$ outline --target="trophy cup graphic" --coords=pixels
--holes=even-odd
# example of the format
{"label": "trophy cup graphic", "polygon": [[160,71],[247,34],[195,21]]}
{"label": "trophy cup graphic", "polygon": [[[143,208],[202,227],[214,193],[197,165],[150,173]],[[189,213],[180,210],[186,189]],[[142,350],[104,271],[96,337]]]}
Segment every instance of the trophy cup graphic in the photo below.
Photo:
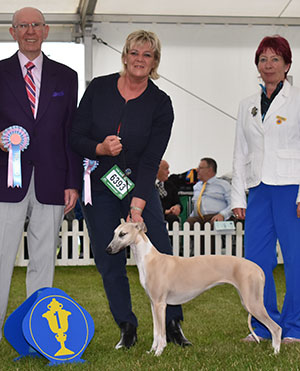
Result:
{"label": "trophy cup graphic", "polygon": [[79,304],[67,294],[63,291],[57,288],[49,288],[45,287],[38,290],[23,302],[7,319],[4,328],[4,334],[7,340],[20,355],[18,358],[29,356],[34,357],[38,355],[42,355],[50,361],[50,365],[55,365],[66,363],[85,362],[81,357],[91,340],[94,334],[94,323],[90,314]]}
{"label": "trophy cup graphic", "polygon": [[63,309],[63,305],[54,298],[53,298],[51,302],[46,306],[49,310],[42,315],[42,317],[46,318],[48,322],[49,326],[51,330],[55,335],[56,340],[60,343],[61,348],[55,353],[55,356],[62,356],[74,354],[73,350],[70,350],[65,347],[65,343],[67,338],[66,332],[68,331],[68,317],[72,313]]}

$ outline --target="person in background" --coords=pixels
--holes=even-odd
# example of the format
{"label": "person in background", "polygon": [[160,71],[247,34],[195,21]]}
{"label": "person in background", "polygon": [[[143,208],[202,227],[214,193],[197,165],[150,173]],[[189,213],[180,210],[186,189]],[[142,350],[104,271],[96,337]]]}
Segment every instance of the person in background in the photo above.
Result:
{"label": "person in background", "polygon": [[[113,256],[106,253],[106,249],[113,237],[114,230],[120,223],[121,217],[130,222],[145,222],[150,240],[161,253],[173,254],[166,227],[158,193],[155,187],[155,181],[161,159],[169,142],[174,115],[170,98],[151,81],[159,77],[157,71],[161,54],[160,41],[154,33],[140,30],[128,35],[122,54],[123,72],[95,78],[88,87],[81,101],[74,121],[71,138],[72,148],[80,155],[90,160],[99,160],[99,165],[91,174],[91,191],[92,205],[82,203],[82,209],[89,233],[93,254],[97,268],[102,276],[104,286],[113,317],[121,331],[121,337],[115,348],[130,348],[136,343],[138,322],[132,308],[129,284],[126,272],[126,259],[125,250]],[[166,312],[167,340],[183,346],[192,344],[184,337],[180,324],[183,319],[181,306],[168,306]],[[129,179],[122,182],[126,173]],[[131,189],[129,181],[135,186]]]}
{"label": "person in background", "polygon": [[179,216],[181,212],[182,208],[177,189],[175,185],[168,179],[169,173],[169,163],[165,160],[161,160],[159,168],[157,175],[156,185],[159,193],[162,206],[164,214],[164,217],[167,222],[170,230],[172,226],[175,221],[180,222],[180,218]]}
{"label": "person in background", "polygon": [[[233,162],[232,197],[232,208],[236,217],[245,221],[245,257],[261,266],[265,274],[266,280],[264,294],[264,304],[271,318],[282,327],[283,343],[300,343],[300,292],[299,288],[300,274],[300,196],[299,188],[300,180],[300,90],[290,85],[286,78],[292,62],[292,55],[288,40],[278,35],[265,37],[260,43],[255,53],[255,63],[263,83],[259,92],[244,100],[240,104],[237,122]],[[273,271],[277,264],[276,248],[278,238],[283,256],[286,282],[286,293],[281,313],[278,309]],[[252,325],[260,339],[271,339],[270,332],[253,317]],[[243,340],[254,341],[254,337],[250,334]],[[245,193],[249,188],[248,201]]]}
{"label": "person in background", "polygon": [[194,192],[192,200],[194,209],[189,217],[188,216],[187,222],[193,227],[196,222],[198,222],[203,226],[206,222],[210,222],[212,224],[216,221],[222,221],[227,220],[232,216],[230,199],[231,193],[231,187],[228,181],[216,177],[217,169],[217,164],[214,159],[205,157],[201,159],[197,171],[198,181],[194,187]]}
{"label": "person in background", "polygon": [[[68,67],[49,59],[41,51],[42,42],[48,37],[49,26],[45,24],[44,16],[38,9],[27,7],[14,12],[10,31],[12,38],[18,42],[19,51],[11,57],[0,62],[0,173],[0,331],[2,329],[6,313],[12,274],[17,253],[26,221],[29,258],[26,277],[27,297],[42,287],[51,287],[53,282],[58,235],[64,213],[68,213],[75,205],[81,181],[79,157],[72,152],[68,142],[70,129],[77,103],[77,73]],[[21,175],[20,180],[14,173],[13,184],[8,180],[8,170],[9,156],[4,142],[4,130],[12,126],[20,126],[22,135],[29,134],[29,146],[21,153]]]}

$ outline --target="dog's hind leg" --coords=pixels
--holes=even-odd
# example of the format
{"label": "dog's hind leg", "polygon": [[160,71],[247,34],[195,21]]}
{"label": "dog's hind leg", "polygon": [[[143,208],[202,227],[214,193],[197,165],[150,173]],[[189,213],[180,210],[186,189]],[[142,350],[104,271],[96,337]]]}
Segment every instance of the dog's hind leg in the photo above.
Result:
{"label": "dog's hind leg", "polygon": [[[270,317],[264,305],[264,298],[263,300],[264,292],[264,276],[263,279],[255,279],[251,281],[249,280],[247,288],[240,288],[239,293],[242,298],[242,302],[248,313],[254,317],[266,326],[270,332],[272,336],[272,345],[274,349],[275,354],[279,353],[281,341],[281,334],[282,330],[280,326],[274,321]],[[253,330],[250,322],[249,329],[253,335]]]}
{"label": "dog's hind leg", "polygon": [[281,341],[281,336],[282,330],[280,326],[273,320],[271,319],[263,305],[259,307],[251,308],[251,314],[259,321],[267,327],[270,332],[272,336],[272,345],[274,349],[275,354],[279,353],[280,349]]}

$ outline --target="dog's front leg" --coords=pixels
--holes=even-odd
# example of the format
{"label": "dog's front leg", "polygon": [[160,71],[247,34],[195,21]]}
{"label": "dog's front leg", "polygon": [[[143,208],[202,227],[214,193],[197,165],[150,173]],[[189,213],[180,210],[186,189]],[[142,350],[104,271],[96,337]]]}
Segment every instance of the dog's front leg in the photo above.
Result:
{"label": "dog's front leg", "polygon": [[153,342],[151,348],[149,352],[155,352],[158,346],[158,329],[157,316],[155,315],[154,304],[151,299],[151,307],[153,323]]}
{"label": "dog's front leg", "polygon": [[161,355],[163,351],[167,344],[166,339],[166,304],[165,302],[155,303],[155,302],[151,304],[153,319],[153,335],[154,337],[152,346],[150,351],[155,351],[155,356],[157,356]]}

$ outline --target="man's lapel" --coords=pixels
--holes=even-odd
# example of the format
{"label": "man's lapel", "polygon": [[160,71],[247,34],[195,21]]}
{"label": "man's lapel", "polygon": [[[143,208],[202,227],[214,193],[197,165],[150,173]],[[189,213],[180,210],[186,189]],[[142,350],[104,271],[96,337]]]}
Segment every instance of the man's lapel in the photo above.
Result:
{"label": "man's lapel", "polygon": [[46,111],[52,97],[53,93],[55,90],[57,75],[55,71],[52,67],[51,61],[44,55],[43,60],[42,74],[41,81],[41,86],[39,99],[38,110],[36,119],[37,123],[42,117]]}
{"label": "man's lapel", "polygon": [[[21,106],[25,113],[31,118],[34,118],[31,110],[30,105],[26,91],[25,84],[17,53],[15,53],[8,62],[6,66],[6,72],[3,78],[7,79],[7,86],[11,89],[11,93],[15,96],[16,100]],[[20,122],[19,125],[23,125]]]}

